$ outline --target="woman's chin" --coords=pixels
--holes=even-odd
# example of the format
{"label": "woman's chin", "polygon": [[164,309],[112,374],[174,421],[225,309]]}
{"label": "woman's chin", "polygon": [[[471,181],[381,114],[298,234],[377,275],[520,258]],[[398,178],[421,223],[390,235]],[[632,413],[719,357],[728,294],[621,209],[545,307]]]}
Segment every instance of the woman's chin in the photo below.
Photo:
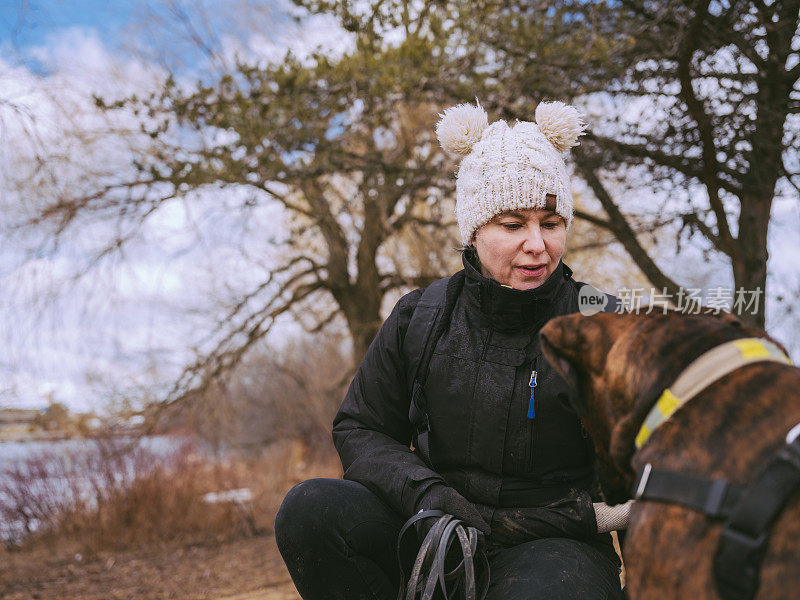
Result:
{"label": "woman's chin", "polygon": [[538,278],[534,279],[530,278],[525,278],[524,280],[518,281],[513,282],[510,287],[514,287],[512,288],[523,291],[533,289],[541,286],[545,281]]}

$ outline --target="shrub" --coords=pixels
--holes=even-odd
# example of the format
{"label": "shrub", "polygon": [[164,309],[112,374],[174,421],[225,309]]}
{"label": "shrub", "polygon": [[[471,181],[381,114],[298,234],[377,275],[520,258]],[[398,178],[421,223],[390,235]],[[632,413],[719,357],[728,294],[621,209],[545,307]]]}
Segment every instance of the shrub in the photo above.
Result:
{"label": "shrub", "polygon": [[[222,459],[212,459],[189,441],[172,442],[167,453],[129,439],[110,438],[89,442],[60,444],[62,451],[42,450],[4,468],[0,473],[0,523],[16,523],[18,528],[0,533],[15,543],[67,541],[76,544],[86,553],[172,541],[199,542],[218,541],[270,531],[279,505],[287,491],[299,481],[316,476],[337,477],[341,475],[340,465],[333,455],[321,461],[314,452],[298,441],[283,441],[246,455],[232,455]],[[207,503],[203,498],[208,493],[247,488],[252,501]]]}
{"label": "shrub", "polygon": [[6,467],[0,476],[0,521],[6,523],[5,537],[17,542],[26,537],[48,538],[65,536],[80,542],[88,551],[172,539],[229,535],[240,533],[249,527],[240,507],[230,503],[207,504],[203,500],[203,494],[238,485],[231,469],[209,460],[191,443],[179,442],[166,453],[155,451],[133,440],[108,439],[67,445],[59,453],[51,449],[41,450]]}

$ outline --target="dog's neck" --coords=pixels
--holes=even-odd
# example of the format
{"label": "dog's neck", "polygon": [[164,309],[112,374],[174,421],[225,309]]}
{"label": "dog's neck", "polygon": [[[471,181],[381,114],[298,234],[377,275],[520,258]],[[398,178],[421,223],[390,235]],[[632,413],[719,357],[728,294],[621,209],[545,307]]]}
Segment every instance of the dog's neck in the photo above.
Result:
{"label": "dog's neck", "polygon": [[790,365],[791,361],[776,345],[767,340],[758,338],[740,338],[720,345],[706,352],[687,366],[670,386],[664,390],[649,412],[641,426],[635,440],[635,446],[638,450],[645,444],[655,430],[665,422],[678,410],[708,386],[735,370],[753,362],[772,361]]}
{"label": "dog's neck", "polygon": [[[696,319],[667,315],[665,319],[637,319],[624,336],[616,340],[610,353],[607,364],[615,365],[615,370],[606,373],[611,391],[619,394],[623,408],[612,424],[609,443],[609,457],[618,473],[616,495],[620,497],[629,493],[635,475],[631,463],[635,450],[635,439],[647,416],[664,392],[680,375],[683,370],[701,355],[719,345],[746,335],[742,330],[704,317]],[[666,338],[662,332],[668,323],[669,334]]]}

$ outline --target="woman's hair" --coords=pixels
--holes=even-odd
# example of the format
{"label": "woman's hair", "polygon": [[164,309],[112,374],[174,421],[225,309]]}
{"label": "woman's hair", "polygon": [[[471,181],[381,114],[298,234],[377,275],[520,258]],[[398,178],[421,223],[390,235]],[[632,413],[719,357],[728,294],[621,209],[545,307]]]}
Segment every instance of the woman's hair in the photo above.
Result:
{"label": "woman's hair", "polygon": [[463,255],[464,255],[475,265],[480,269],[480,263],[477,251],[475,247],[472,243],[467,244],[463,244],[455,249]]}

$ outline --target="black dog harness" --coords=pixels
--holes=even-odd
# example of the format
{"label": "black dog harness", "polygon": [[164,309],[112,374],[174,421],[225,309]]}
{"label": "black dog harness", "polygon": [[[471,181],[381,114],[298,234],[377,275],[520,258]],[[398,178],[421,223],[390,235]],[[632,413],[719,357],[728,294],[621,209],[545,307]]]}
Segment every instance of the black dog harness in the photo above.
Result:
{"label": "black dog harness", "polygon": [[[760,568],[767,546],[771,527],[792,495],[800,486],[800,423],[787,433],[784,445],[775,452],[760,471],[753,482],[746,486],[735,485],[724,479],[706,479],[672,471],[654,468],[649,462],[639,472],[632,492],[636,500],[647,500],[679,504],[701,512],[710,518],[725,521],[714,559],[714,576],[718,592],[724,600],[752,600],[758,588]],[[651,426],[658,419],[658,426],[690,398],[681,395],[679,404],[661,418],[652,417],[656,410],[665,413],[663,401],[661,407],[655,406],[648,419]],[[645,436],[646,422],[637,438],[637,447],[641,447],[652,432],[649,426]],[[706,377],[707,385],[718,378]],[[775,360],[765,356],[763,360]],[[768,342],[760,340],[766,346]]]}
{"label": "black dog harness", "polygon": [[714,576],[720,596],[726,600],[751,600],[758,589],[760,567],[767,545],[771,527],[790,497],[800,486],[800,423],[787,434],[786,442],[770,459],[752,483],[746,486],[733,485],[724,479],[707,479],[655,468],[649,463],[642,468],[635,484],[635,499],[640,499],[680,504],[701,512],[713,519],[725,520],[714,560]]}

